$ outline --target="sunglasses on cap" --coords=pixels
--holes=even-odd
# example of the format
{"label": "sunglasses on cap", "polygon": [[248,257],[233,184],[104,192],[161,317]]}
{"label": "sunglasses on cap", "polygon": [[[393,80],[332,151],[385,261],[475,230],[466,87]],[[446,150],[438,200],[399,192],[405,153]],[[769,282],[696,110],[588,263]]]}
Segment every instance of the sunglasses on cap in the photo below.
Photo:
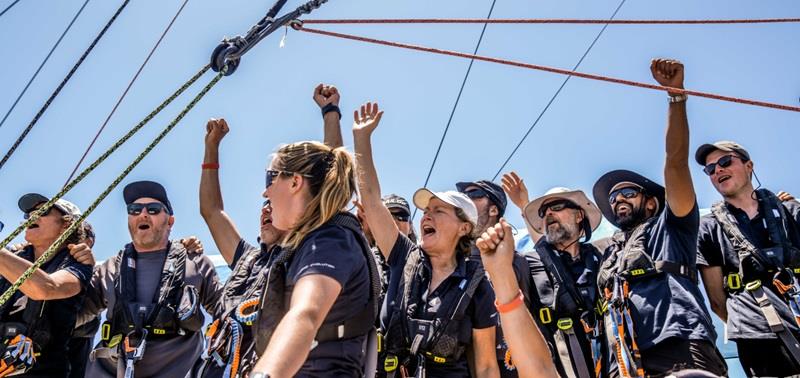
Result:
{"label": "sunglasses on cap", "polygon": [[538,210],[538,214],[540,218],[544,218],[545,215],[548,209],[554,212],[558,212],[563,210],[567,208],[574,209],[580,209],[580,207],[575,204],[571,201],[567,200],[556,200],[542,205]]}
{"label": "sunglasses on cap", "polygon": [[288,171],[272,170],[267,170],[266,172],[265,189],[270,187],[276,177],[282,174],[289,175],[298,174],[304,177],[310,178],[314,176],[311,175]]}
{"label": "sunglasses on cap", "polygon": [[472,199],[476,199],[481,198],[488,197],[488,193],[482,189],[478,188],[474,188],[464,192],[465,195]]}
{"label": "sunglasses on cap", "polygon": [[161,203],[155,202],[151,203],[132,203],[127,206],[127,212],[129,215],[136,216],[141,214],[144,209],[146,209],[148,215],[157,215],[166,210],[166,206]]}
{"label": "sunglasses on cap", "polygon": [[619,189],[612,191],[609,195],[609,203],[612,207],[616,202],[617,196],[621,194],[624,198],[629,199],[634,198],[644,191],[643,190],[635,187],[627,187]]}
{"label": "sunglasses on cap", "polygon": [[717,160],[717,162],[706,165],[703,170],[708,176],[712,176],[715,173],[717,166],[724,168],[729,167],[732,163],[732,158],[737,158],[745,162],[746,160],[736,155],[725,155]]}
{"label": "sunglasses on cap", "polygon": [[403,222],[408,222],[410,217],[408,213],[402,212],[391,212],[392,217],[398,221]]}
{"label": "sunglasses on cap", "polygon": [[[28,212],[23,215],[23,219],[28,220],[31,216],[31,214],[38,210],[38,208],[34,208],[34,209]],[[52,208],[47,209],[44,213],[40,214],[40,217],[44,217],[50,214],[50,213],[54,208],[55,207],[50,207]]]}

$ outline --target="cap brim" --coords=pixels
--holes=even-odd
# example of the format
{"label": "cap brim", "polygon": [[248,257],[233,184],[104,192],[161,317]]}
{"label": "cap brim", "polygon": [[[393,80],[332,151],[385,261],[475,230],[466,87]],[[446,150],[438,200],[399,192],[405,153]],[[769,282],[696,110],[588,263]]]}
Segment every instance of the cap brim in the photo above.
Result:
{"label": "cap brim", "polygon": [[702,166],[706,166],[706,159],[708,155],[712,152],[716,150],[727,151],[722,149],[714,145],[706,143],[702,145],[696,150],[695,157],[697,163]]}
{"label": "cap brim", "polygon": [[523,213],[526,221],[534,230],[540,233],[544,232],[543,223],[543,219],[538,215],[538,211],[542,204],[551,199],[566,199],[576,204],[581,207],[589,221],[592,231],[598,227],[602,219],[602,214],[598,207],[587,197],[583,191],[577,190],[574,191],[548,194],[535,199],[525,206]]}
{"label": "cap brim", "polygon": [[414,194],[412,199],[414,206],[421,210],[427,209],[429,203],[432,198],[437,197],[433,192],[426,188],[422,188],[417,190]]}
{"label": "cap brim", "polygon": [[619,227],[616,221],[616,217],[609,203],[609,193],[611,189],[620,182],[627,181],[640,186],[647,192],[647,195],[655,197],[659,203],[659,214],[665,207],[665,188],[659,184],[656,183],[637,173],[627,170],[616,170],[607,173],[600,177],[593,187],[593,196],[596,204],[606,219],[615,226]]}
{"label": "cap brim", "polygon": [[22,212],[27,213],[31,212],[36,206],[42,203],[49,201],[47,197],[37,193],[29,193],[22,196],[18,201],[18,206]]}

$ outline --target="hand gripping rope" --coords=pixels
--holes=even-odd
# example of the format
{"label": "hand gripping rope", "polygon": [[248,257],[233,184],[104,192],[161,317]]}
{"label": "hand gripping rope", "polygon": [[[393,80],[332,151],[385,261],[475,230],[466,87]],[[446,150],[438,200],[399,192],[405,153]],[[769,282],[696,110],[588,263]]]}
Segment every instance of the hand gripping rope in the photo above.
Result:
{"label": "hand gripping rope", "polygon": [[[0,306],[6,303],[10,298],[28,278],[57,252],[65,241],[113,190],[163,139],[178,123],[219,81],[223,77],[229,74],[228,62],[232,62],[237,66],[240,57],[257,43],[279,27],[302,14],[306,14],[317,8],[328,0],[312,0],[279,19],[283,24],[270,21],[287,0],[278,0],[265,18],[248,33],[251,38],[242,38],[246,43],[245,49],[223,49],[227,52],[215,61],[225,63],[215,68],[218,73],[134,160],[86,210],[83,214],[62,233],[43,255],[38,258],[16,281],[13,285],[0,296]],[[212,65],[206,65],[154,110],[69,183],[57,194],[31,214],[29,218],[18,227],[0,243],[0,247],[7,245],[25,229],[34,223],[60,199],[143,127],[162,110],[178,97],[205,73]],[[269,18],[267,27],[261,27],[262,22]],[[217,57],[218,46],[213,55]]]}

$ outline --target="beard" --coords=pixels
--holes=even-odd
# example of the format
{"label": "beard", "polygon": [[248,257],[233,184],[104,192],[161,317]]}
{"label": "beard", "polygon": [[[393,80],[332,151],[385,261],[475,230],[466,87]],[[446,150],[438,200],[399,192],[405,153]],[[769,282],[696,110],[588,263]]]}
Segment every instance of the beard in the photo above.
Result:
{"label": "beard", "polygon": [[627,231],[635,227],[645,221],[647,217],[645,208],[642,203],[640,206],[633,208],[631,212],[625,215],[620,216],[615,214],[616,222],[621,230]]}
{"label": "beard", "polygon": [[560,244],[566,244],[574,240],[579,234],[580,230],[578,224],[563,224],[557,221],[546,226],[545,233],[545,237],[547,242],[554,246]]}
{"label": "beard", "polygon": [[488,227],[493,225],[488,224],[489,222],[489,210],[488,205],[484,210],[483,212],[479,212],[478,217],[477,224],[477,228],[481,233],[485,231]]}

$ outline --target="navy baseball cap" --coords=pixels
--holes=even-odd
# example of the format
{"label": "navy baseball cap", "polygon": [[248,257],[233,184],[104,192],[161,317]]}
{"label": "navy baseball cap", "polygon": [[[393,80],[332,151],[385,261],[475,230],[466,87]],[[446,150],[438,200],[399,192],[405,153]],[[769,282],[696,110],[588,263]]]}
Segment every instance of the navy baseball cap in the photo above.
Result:
{"label": "navy baseball cap", "polygon": [[170,215],[174,214],[173,210],[165,189],[161,184],[151,181],[139,181],[128,184],[124,189],[123,194],[125,204],[128,205],[140,198],[149,197],[157,200],[165,205]]}
{"label": "navy baseball cap", "polygon": [[507,206],[507,199],[506,195],[501,187],[491,181],[485,180],[481,180],[473,182],[457,182],[456,187],[459,192],[466,193],[466,188],[473,186],[478,187],[486,193],[490,201],[498,207],[500,218],[504,215],[505,210]]}

